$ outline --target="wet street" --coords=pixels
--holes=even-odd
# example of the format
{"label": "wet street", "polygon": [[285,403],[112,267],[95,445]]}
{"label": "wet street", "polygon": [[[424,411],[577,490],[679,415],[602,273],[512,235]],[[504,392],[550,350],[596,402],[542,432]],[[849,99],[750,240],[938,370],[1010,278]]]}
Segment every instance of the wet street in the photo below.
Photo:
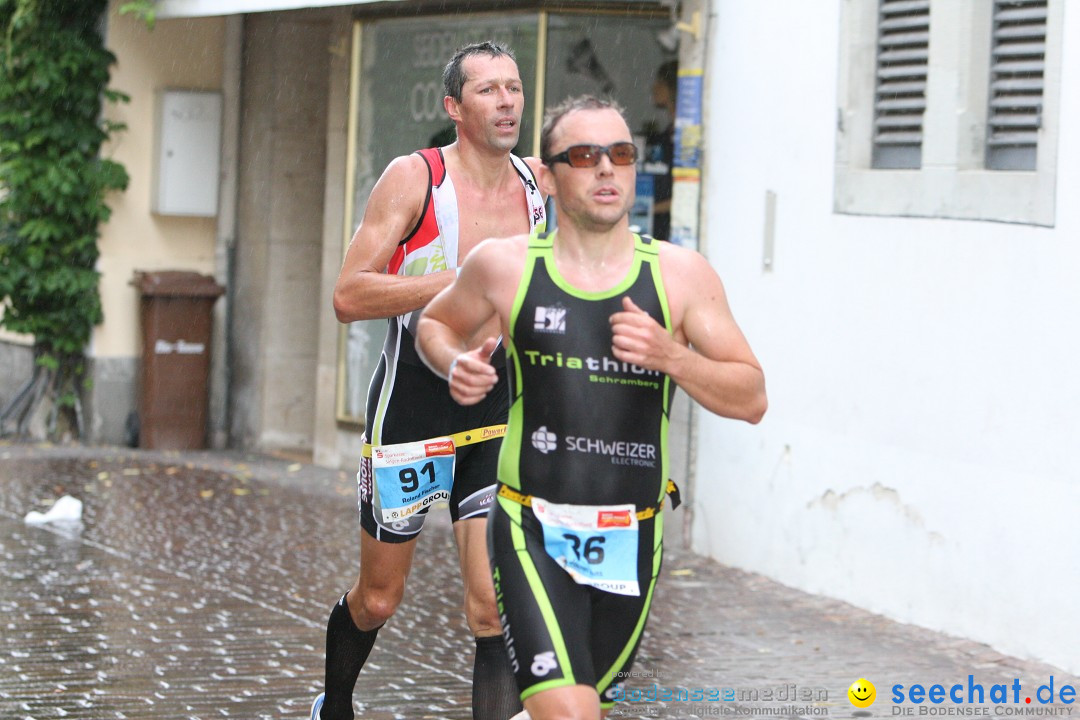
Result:
{"label": "wet street", "polygon": [[[0,446],[0,713],[2,720],[180,718],[303,719],[321,685],[325,618],[355,573],[359,533],[352,477],[295,461],[234,453],[171,453],[6,445]],[[726,568],[676,548],[669,548],[649,627],[628,689],[638,701],[618,704],[611,717],[704,717],[738,714],[772,717],[886,717],[900,714],[888,699],[893,683],[966,683],[970,674],[987,689],[1019,679],[1030,695],[1053,674],[1057,687],[1080,682],[1057,669],[1000,655],[985,646],[894,623],[835,601],[800,593],[754,575]],[[424,532],[403,606],[383,630],[356,692],[358,719],[469,719],[472,643],[459,608],[461,589],[446,510],[438,510]],[[84,501],[82,523],[43,527],[23,523],[28,510],[45,510],[64,493]],[[737,701],[653,700],[658,690],[739,691]],[[862,676],[878,684],[878,702],[863,712],[848,702],[847,687]],[[1021,699],[1015,710],[1075,711],[1071,705],[1031,706]],[[988,704],[989,717],[1008,714]]]}

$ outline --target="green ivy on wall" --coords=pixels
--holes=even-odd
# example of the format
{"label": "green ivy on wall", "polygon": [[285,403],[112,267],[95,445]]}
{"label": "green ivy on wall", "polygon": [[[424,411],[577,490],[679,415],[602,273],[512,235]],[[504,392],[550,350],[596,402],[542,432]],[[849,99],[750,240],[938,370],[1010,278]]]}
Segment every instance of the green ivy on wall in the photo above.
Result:
{"label": "green ivy on wall", "polygon": [[[128,100],[123,94],[108,90],[109,69],[116,59],[104,46],[101,30],[108,0],[0,0],[0,273],[0,298],[3,304],[2,326],[34,337],[35,375],[20,395],[28,400],[19,411],[19,433],[24,431],[29,411],[45,402],[49,406],[48,435],[63,431],[81,434],[79,395],[85,371],[84,351],[94,326],[103,320],[97,269],[99,226],[110,217],[106,194],[127,187],[128,175],[122,166],[99,155],[101,144],[123,126],[102,119],[102,103]],[[150,9],[151,16],[141,15],[148,23],[152,21],[152,2],[128,3]]]}

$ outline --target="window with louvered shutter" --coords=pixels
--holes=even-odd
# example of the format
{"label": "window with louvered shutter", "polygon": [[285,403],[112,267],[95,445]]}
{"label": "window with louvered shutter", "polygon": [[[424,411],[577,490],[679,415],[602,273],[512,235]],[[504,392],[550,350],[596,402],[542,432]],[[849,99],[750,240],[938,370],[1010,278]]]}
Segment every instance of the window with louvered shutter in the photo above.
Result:
{"label": "window with louvered shutter", "polygon": [[1047,0],[996,0],[994,4],[993,31],[990,82],[990,100],[987,143],[987,168],[999,170],[1035,170],[1038,138],[1043,102],[1047,25]]}
{"label": "window with louvered shutter", "polygon": [[872,168],[920,168],[921,160],[929,48],[930,0],[881,0],[879,11],[875,89]]}

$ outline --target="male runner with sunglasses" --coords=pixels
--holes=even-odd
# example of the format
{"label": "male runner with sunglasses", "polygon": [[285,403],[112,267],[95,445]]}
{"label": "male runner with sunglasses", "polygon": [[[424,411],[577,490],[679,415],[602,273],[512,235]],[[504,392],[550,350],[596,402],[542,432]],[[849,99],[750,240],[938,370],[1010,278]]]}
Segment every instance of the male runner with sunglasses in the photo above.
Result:
{"label": "male runner with sunglasses", "polygon": [[334,307],[340,322],[389,317],[387,339],[369,392],[360,480],[360,572],[353,586],[334,607],[327,624],[325,691],[312,704],[310,720],[352,720],[354,686],[380,629],[400,604],[420,532],[431,501],[448,499],[465,589],[465,617],[476,639],[473,685],[473,720],[504,720],[520,708],[502,641],[486,550],[486,518],[494,496],[498,447],[508,410],[503,351],[491,357],[504,386],[483,403],[465,409],[450,400],[446,382],[429,371],[420,361],[412,344],[419,310],[440,290],[450,284],[462,260],[486,237],[524,232],[545,222],[544,199],[536,186],[532,158],[527,162],[510,154],[518,141],[524,102],[522,81],[511,51],[487,41],[459,49],[444,70],[444,106],[456,129],[457,140],[446,147],[427,149],[392,161],[372,190],[363,219],[352,240],[334,291]]}
{"label": "male runner with sunglasses", "polygon": [[542,132],[541,188],[555,199],[559,221],[558,231],[485,241],[470,254],[457,281],[429,303],[419,323],[418,349],[433,371],[448,377],[452,396],[464,405],[479,402],[495,387],[496,374],[486,357],[496,342],[493,332],[478,348],[472,339],[496,319],[507,346],[512,407],[499,463],[499,494],[489,520],[489,547],[504,638],[528,716],[535,720],[595,720],[606,714],[617,696],[615,686],[630,668],[645,624],[660,565],[664,499],[668,475],[666,440],[669,406],[675,383],[711,413],[757,423],[767,406],[762,370],[731,314],[720,278],[700,253],[639,236],[629,231],[628,212],[634,200],[636,150],[621,110],[611,102],[583,96],[549,110]]}

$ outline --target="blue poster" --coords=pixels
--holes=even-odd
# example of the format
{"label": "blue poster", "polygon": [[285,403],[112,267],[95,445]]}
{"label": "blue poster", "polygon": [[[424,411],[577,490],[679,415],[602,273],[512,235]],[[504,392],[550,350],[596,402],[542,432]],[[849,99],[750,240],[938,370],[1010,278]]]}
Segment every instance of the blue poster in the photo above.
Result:
{"label": "blue poster", "polygon": [[637,176],[635,201],[630,210],[629,222],[631,230],[641,233],[652,234],[654,202],[655,204],[654,176],[640,172]]}
{"label": "blue poster", "polygon": [[680,71],[678,79],[675,122],[674,155],[674,163],[675,167],[694,168],[701,168],[702,120],[702,101],[703,77],[700,71]]}

